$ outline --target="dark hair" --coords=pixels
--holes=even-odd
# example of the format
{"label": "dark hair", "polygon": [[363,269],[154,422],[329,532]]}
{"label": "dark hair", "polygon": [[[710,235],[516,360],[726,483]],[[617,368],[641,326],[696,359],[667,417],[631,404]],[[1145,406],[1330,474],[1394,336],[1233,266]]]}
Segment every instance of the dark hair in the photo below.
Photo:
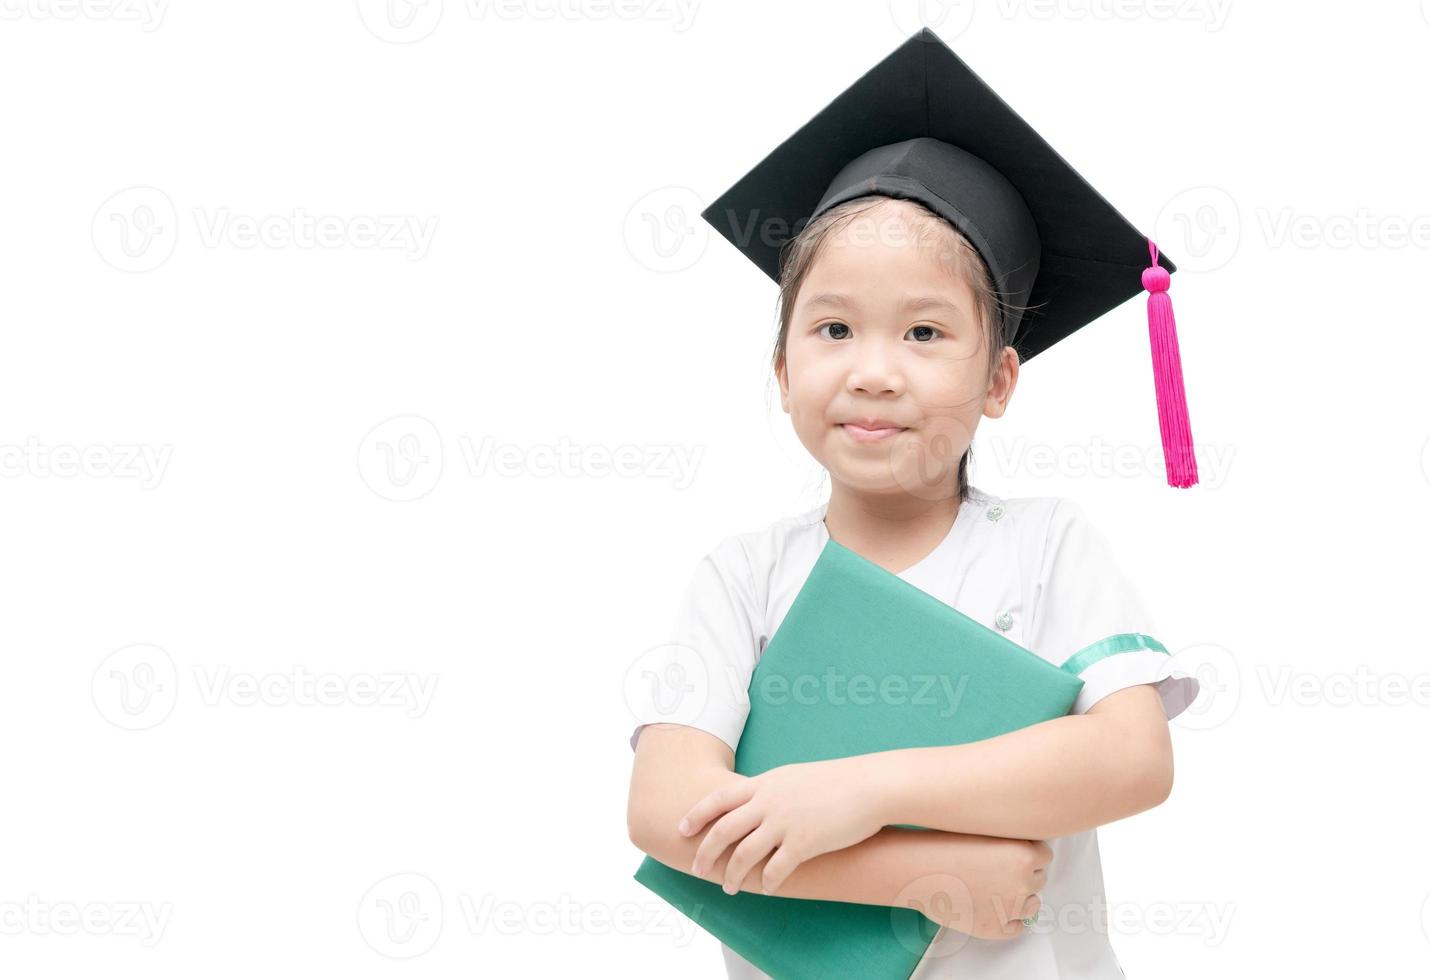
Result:
{"label": "dark hair", "polygon": [[[919,202],[901,199],[901,203],[913,209],[915,230],[935,245],[953,272],[972,287],[987,358],[986,377],[990,379],[998,367],[1003,347],[1001,326],[1005,313],[1014,308],[1003,302],[995,288],[986,264],[971,243],[948,221]],[[781,254],[778,329],[772,356],[772,367],[778,371],[785,357],[788,332],[798,293],[828,239],[859,216],[896,200],[885,195],[871,194],[842,203],[818,215],[784,245]],[[957,493],[960,503],[966,498],[969,486],[968,469],[972,450],[971,445],[960,460]]]}

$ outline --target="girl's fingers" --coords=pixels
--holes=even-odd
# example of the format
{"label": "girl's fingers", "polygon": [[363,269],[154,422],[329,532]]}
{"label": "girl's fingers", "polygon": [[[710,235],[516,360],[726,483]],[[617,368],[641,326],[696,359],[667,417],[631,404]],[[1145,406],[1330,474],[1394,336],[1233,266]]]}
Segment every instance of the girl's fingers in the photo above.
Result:
{"label": "girl's fingers", "polygon": [[748,779],[735,783],[730,783],[708,794],[686,813],[678,825],[678,832],[685,836],[690,836],[700,831],[709,821],[730,810],[748,801],[753,792],[753,781]]}
{"label": "girl's fingers", "polygon": [[762,816],[751,807],[740,806],[721,817],[713,824],[698,847],[692,863],[691,873],[699,877],[708,869],[714,866],[729,845],[738,841],[760,824]]}
{"label": "girl's fingers", "polygon": [[740,841],[727,865],[725,872],[724,890],[729,894],[736,894],[752,868],[780,843],[778,835],[766,826],[762,825]]}
{"label": "girl's fingers", "polygon": [[763,873],[762,888],[765,894],[774,894],[785,882],[788,877],[804,860],[789,840],[785,840],[766,863]]}
{"label": "girl's fingers", "polygon": [[1022,920],[1031,919],[1036,919],[1041,907],[1041,903],[1040,896],[1035,893],[1028,896],[1023,905],[1019,919],[1018,924],[1022,925]]}

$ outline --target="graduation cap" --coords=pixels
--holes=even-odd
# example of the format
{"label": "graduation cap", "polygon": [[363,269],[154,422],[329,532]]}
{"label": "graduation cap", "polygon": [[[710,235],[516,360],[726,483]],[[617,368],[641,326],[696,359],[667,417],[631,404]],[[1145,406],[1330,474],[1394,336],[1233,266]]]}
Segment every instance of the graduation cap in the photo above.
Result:
{"label": "graduation cap", "polygon": [[1160,426],[1169,486],[1188,487],[1198,483],[1171,303],[1166,291],[1175,265],[1117,211],[933,32],[924,27],[861,77],[705,209],[701,216],[778,284],[783,246],[813,218],[842,202],[872,194],[917,201],[947,220],[971,242],[985,263],[1002,302],[1002,339],[1026,361],[1145,289]]}

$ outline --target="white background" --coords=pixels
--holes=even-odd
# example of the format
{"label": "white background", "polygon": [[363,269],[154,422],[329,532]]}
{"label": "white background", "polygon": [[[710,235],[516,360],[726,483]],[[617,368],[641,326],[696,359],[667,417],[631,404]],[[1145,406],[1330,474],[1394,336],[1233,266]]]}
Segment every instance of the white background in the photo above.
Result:
{"label": "white background", "polygon": [[[428,5],[247,3],[3,0],[0,42],[3,107],[0,606],[4,615],[0,726],[8,772],[0,866],[0,971],[7,976],[725,976],[717,948],[631,878],[641,856],[626,838],[628,671],[663,634],[690,569],[721,538],[815,505],[828,492],[773,396],[774,285],[699,220],[698,210],[919,26],[920,10],[907,3]],[[1299,972],[1411,976],[1430,966],[1430,861],[1422,854],[1427,647],[1422,627],[1430,456],[1423,370],[1430,348],[1423,280],[1430,238],[1422,96],[1430,82],[1430,19],[1419,4],[1006,2],[923,7],[922,17],[1180,266],[1172,287],[1203,485],[1175,491],[1163,483],[1143,303],[1136,299],[1028,364],[1008,415],[978,430],[973,483],[999,496],[1074,496],[1104,529],[1182,662],[1201,671],[1207,694],[1175,724],[1177,783],[1167,804],[1100,831],[1116,950],[1133,979]]]}

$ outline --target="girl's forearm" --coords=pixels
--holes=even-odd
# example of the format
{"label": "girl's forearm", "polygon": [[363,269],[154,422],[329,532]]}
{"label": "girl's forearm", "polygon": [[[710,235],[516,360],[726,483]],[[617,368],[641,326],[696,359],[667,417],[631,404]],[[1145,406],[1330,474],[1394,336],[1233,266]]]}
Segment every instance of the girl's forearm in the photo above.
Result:
{"label": "girl's forearm", "polygon": [[1065,716],[982,741],[960,745],[891,750],[858,757],[886,824],[906,824],[978,835],[1044,840],[1069,835],[1118,820],[1158,805],[1168,797],[1172,780],[1170,736],[1148,736],[1156,727],[1133,729],[1112,717],[1084,714]]}
{"label": "girl's forearm", "polygon": [[[822,854],[800,864],[777,890],[780,897],[934,909],[944,905],[939,892],[947,887],[947,875],[963,879],[974,847],[999,847],[1003,843],[966,835],[886,827],[869,838],[853,846]],[[688,838],[676,835],[650,856],[687,875],[704,832]],[[733,849],[729,849],[698,877],[722,885]],[[761,882],[767,858],[753,865],[740,887],[742,891],[765,894]]]}
{"label": "girl's forearm", "polygon": [[[961,879],[1007,863],[1007,842],[964,834],[885,827],[863,842],[803,861],[785,880],[776,893],[782,897],[938,909],[948,904],[940,892],[949,886],[941,876],[952,875]],[[689,875],[694,856],[709,829],[687,837],[675,829],[680,818],[699,799],[729,781],[743,778],[718,765],[637,768],[632,785],[628,817],[632,842],[659,862]],[[721,885],[734,848],[729,848],[699,877]],[[766,859],[755,864],[741,884],[741,890],[764,894],[762,883]]]}

